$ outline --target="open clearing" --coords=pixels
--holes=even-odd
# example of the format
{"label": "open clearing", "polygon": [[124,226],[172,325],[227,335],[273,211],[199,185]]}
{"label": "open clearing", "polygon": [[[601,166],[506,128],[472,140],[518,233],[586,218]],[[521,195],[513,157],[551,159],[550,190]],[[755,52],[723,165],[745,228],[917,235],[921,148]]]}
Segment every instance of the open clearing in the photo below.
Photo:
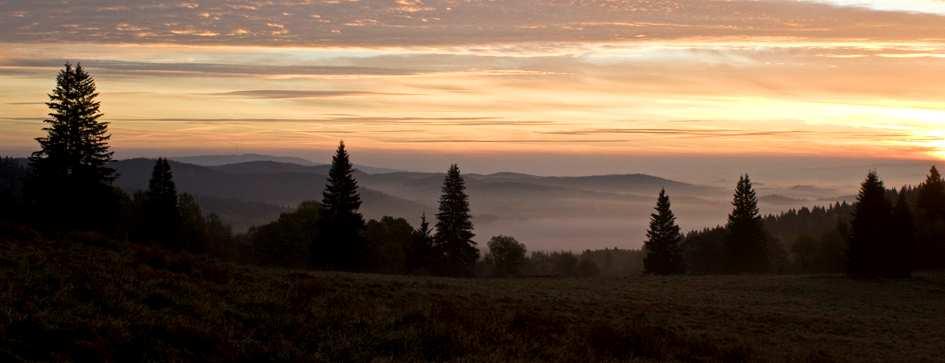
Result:
{"label": "open clearing", "polygon": [[290,271],[237,266],[149,248],[72,237],[79,242],[0,242],[0,360],[39,360],[380,361],[456,360],[473,361],[623,361],[630,360],[743,361],[937,361],[945,350],[945,273],[920,274],[911,280],[854,281],[840,276],[727,276],[631,277],[616,279],[545,279],[471,280]]}

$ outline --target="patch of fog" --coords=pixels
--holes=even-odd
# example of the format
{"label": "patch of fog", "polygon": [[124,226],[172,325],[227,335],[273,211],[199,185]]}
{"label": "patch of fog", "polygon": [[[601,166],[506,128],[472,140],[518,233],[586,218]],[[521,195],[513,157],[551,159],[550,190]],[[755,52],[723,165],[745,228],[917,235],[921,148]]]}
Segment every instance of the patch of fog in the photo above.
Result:
{"label": "patch of fog", "polygon": [[[625,205],[621,208],[607,208],[603,211],[594,208],[594,203],[589,202],[577,209],[557,210],[553,213],[523,217],[511,209],[496,215],[492,218],[475,221],[477,239],[481,248],[485,248],[485,242],[495,235],[509,235],[526,244],[531,251],[568,250],[578,252],[587,249],[617,248],[628,249],[640,249],[644,241],[652,206],[634,203]],[[717,199],[710,203],[689,203],[682,199],[674,203],[673,208],[683,232],[724,225],[731,208],[728,200]],[[792,200],[775,203],[760,202],[759,207],[763,215],[775,214],[791,209],[816,206],[824,206],[834,203],[834,200],[816,199],[812,198]]]}

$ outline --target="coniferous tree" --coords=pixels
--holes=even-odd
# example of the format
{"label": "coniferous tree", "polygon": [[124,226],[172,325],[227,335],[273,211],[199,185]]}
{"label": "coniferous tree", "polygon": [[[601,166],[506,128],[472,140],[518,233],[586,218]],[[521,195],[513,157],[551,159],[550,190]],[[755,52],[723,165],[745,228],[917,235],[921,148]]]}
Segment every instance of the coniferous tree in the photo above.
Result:
{"label": "coniferous tree", "polygon": [[727,252],[728,271],[734,273],[763,273],[769,270],[769,262],[766,235],[757,205],[757,197],[748,175],[743,175],[737,185],[732,204],[734,208],[728,218],[725,244]]}
{"label": "coniferous tree", "polygon": [[46,136],[37,139],[41,149],[33,153],[30,160],[32,174],[29,193],[37,213],[42,214],[42,220],[59,227],[104,227],[108,222],[102,219],[114,218],[117,213],[117,199],[111,184],[115,177],[115,172],[109,165],[112,161],[112,153],[109,146],[108,122],[101,121],[100,104],[94,78],[79,65],[74,67],[67,63],[57,76],[57,85],[49,95],[49,100],[46,104],[50,110],[49,117],[44,121]]}
{"label": "coniferous tree", "polygon": [[916,207],[917,241],[915,262],[918,267],[925,268],[936,268],[945,267],[945,182],[936,167],[932,166],[926,181],[919,186],[916,201]]}
{"label": "coniferous tree", "polygon": [[892,223],[890,245],[886,254],[888,259],[886,264],[888,267],[886,271],[888,276],[893,277],[910,277],[912,272],[913,264],[913,251],[915,238],[913,216],[909,205],[906,198],[906,191],[904,187],[900,192],[896,205],[892,212]]}
{"label": "coniferous tree", "polygon": [[665,191],[661,189],[655,209],[655,213],[651,214],[651,220],[644,248],[646,254],[644,260],[644,268],[646,273],[663,275],[683,273],[685,269],[682,252],[682,236],[671,208],[670,200]]}
{"label": "coniferous tree", "polygon": [[426,213],[421,214],[421,221],[420,225],[416,231],[418,235],[424,239],[432,240],[432,230],[428,221],[427,222]]}
{"label": "coniferous tree", "polygon": [[314,254],[312,259],[316,267],[352,271],[362,268],[361,263],[366,259],[367,247],[363,234],[365,229],[365,220],[358,210],[362,204],[358,190],[358,183],[353,174],[354,169],[344,143],[341,141],[333,158],[323,196],[320,215],[320,234],[316,246],[312,249]]}
{"label": "coniferous tree", "polygon": [[175,234],[178,227],[179,214],[178,205],[178,197],[170,165],[166,158],[158,158],[153,168],[148,190],[145,195],[144,206],[145,210],[144,217],[147,234],[146,239],[152,239],[167,245],[174,244]]}
{"label": "coniferous tree", "polygon": [[[769,215],[762,219],[768,242],[769,272],[785,272],[790,271],[808,273],[841,272],[846,270],[846,254],[849,232],[849,222],[853,215],[854,205],[843,202],[829,207],[818,207],[784,211],[777,215]],[[719,273],[727,272],[725,257],[726,251],[724,247],[727,233],[725,226],[688,232],[683,243],[687,272],[696,274]],[[789,250],[780,241],[791,241]],[[793,256],[788,256],[788,250],[793,251]]]}
{"label": "coniferous tree", "polygon": [[430,272],[433,249],[434,242],[430,225],[426,218],[425,212],[421,217],[421,222],[419,226],[414,232],[411,244],[408,249],[408,272],[413,273],[417,273]]}
{"label": "coniferous tree", "polygon": [[919,186],[918,208],[934,214],[945,214],[945,181],[935,166],[932,166],[925,182]]}
{"label": "coniferous tree", "polygon": [[450,168],[445,178],[439,203],[439,211],[437,215],[436,233],[434,238],[437,263],[439,273],[451,276],[473,276],[479,252],[475,246],[473,228],[471,220],[468,197],[465,191],[465,183],[460,173],[458,166],[454,164]]}
{"label": "coniferous tree", "polygon": [[862,277],[873,277],[885,274],[887,259],[884,255],[887,242],[893,236],[890,232],[891,220],[891,206],[886,197],[886,191],[883,183],[878,177],[876,173],[871,171],[861,186],[851,226],[851,233],[848,245],[848,272],[851,276]]}

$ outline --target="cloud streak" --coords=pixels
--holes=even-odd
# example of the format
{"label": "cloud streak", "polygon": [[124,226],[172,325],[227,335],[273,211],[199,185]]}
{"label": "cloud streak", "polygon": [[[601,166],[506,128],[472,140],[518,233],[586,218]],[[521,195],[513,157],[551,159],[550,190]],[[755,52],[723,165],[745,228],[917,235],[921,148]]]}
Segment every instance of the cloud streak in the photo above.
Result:
{"label": "cloud streak", "polygon": [[75,1],[0,1],[0,102],[9,106],[0,142],[32,147],[45,111],[41,105],[62,62],[81,62],[95,74],[118,147],[256,147],[279,144],[299,148],[333,148],[339,134],[355,145],[387,150],[576,152],[599,153],[717,153],[723,150],[766,154],[789,153],[866,154],[902,157],[945,156],[941,123],[945,118],[945,40],[945,19],[928,0],[869,1],[868,7],[849,6],[854,1],[558,0],[493,1],[489,0],[357,1],[260,0],[179,2]]}
{"label": "cloud streak", "polygon": [[611,128],[609,129],[591,129],[541,132],[542,134],[555,135],[566,135],[579,136],[609,134],[659,135],[697,136],[706,137],[745,137],[768,136],[785,136],[792,135],[811,134],[813,131],[789,130],[777,130],[755,131],[724,129],[693,129],[671,128]]}
{"label": "cloud streak", "polygon": [[245,90],[243,91],[234,91],[209,94],[216,96],[234,96],[261,99],[286,99],[309,98],[325,98],[342,97],[365,96],[401,96],[410,94],[386,93],[379,92],[359,91],[327,90]]}
{"label": "cloud streak", "polygon": [[119,43],[166,43],[193,44],[343,46],[431,46],[526,42],[632,41],[647,39],[682,39],[696,37],[790,37],[814,39],[880,39],[895,40],[941,38],[945,19],[927,2],[896,0],[911,6],[895,6],[893,1],[873,1],[872,8],[888,11],[871,11],[865,8],[843,6],[854,2],[837,0],[814,2],[782,1],[707,1],[703,0],[619,1],[597,0],[570,2],[548,0],[488,1],[427,0],[423,2],[378,0],[344,1],[247,1],[236,3],[220,0],[208,0],[182,7],[176,2],[133,2],[102,0],[89,7],[87,2],[54,3],[39,1],[11,1],[0,3],[0,41],[19,42],[75,41]]}
{"label": "cloud streak", "polygon": [[383,142],[392,143],[423,144],[561,144],[565,143],[580,144],[600,144],[604,143],[611,144],[628,142],[632,140],[618,139],[578,139],[574,140],[562,139],[412,139],[407,138],[403,139],[384,139]]}
{"label": "cloud streak", "polygon": [[[190,123],[207,124],[250,123],[254,124],[281,123],[314,124],[369,125],[415,125],[438,126],[532,126],[555,125],[553,121],[511,120],[489,117],[382,117],[360,116],[344,116],[342,117],[303,118],[174,118],[114,118],[108,119],[114,122],[129,123]],[[8,117],[0,117],[0,119],[6,119],[22,121],[36,120],[35,118],[25,117],[12,118]]]}
{"label": "cloud streak", "polygon": [[[835,137],[845,139],[861,139],[868,140],[883,139],[910,142],[924,142],[940,140],[934,137],[920,137],[904,132],[888,132],[884,131],[866,132],[851,130],[836,131],[820,130],[754,130],[740,129],[668,128],[603,128],[601,129],[585,129],[554,131],[543,131],[537,133],[548,135],[576,136],[607,135],[677,136],[686,137],[715,138],[748,138],[771,137],[801,137],[806,138]],[[724,124],[723,120],[715,121],[715,123]]]}
{"label": "cloud streak", "polygon": [[301,76],[310,75],[314,76],[351,75],[381,76],[406,75],[414,75],[422,72],[417,70],[351,66],[260,65],[242,64],[163,62],[165,63],[129,61],[84,59],[53,59],[12,59],[0,60],[0,66],[5,67],[36,68],[60,68],[65,62],[80,63],[87,68],[99,70],[112,74],[131,74],[164,76],[179,75],[195,75],[240,76],[269,76],[292,75]]}

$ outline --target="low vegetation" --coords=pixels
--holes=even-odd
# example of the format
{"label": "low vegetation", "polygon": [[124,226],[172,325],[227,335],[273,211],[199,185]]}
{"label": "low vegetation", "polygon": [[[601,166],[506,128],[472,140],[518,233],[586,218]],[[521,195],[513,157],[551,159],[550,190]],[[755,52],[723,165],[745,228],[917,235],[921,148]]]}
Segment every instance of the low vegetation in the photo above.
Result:
{"label": "low vegetation", "polygon": [[923,274],[909,280],[852,280],[840,275],[635,277],[583,279],[460,279],[316,272],[236,266],[207,258],[139,245],[110,242],[91,234],[75,234],[48,241],[25,229],[7,230],[3,235],[16,236],[0,241],[0,308],[0,360],[103,361],[536,361],[759,361],[932,361],[940,359],[945,332],[940,313],[945,310],[945,274]]}

